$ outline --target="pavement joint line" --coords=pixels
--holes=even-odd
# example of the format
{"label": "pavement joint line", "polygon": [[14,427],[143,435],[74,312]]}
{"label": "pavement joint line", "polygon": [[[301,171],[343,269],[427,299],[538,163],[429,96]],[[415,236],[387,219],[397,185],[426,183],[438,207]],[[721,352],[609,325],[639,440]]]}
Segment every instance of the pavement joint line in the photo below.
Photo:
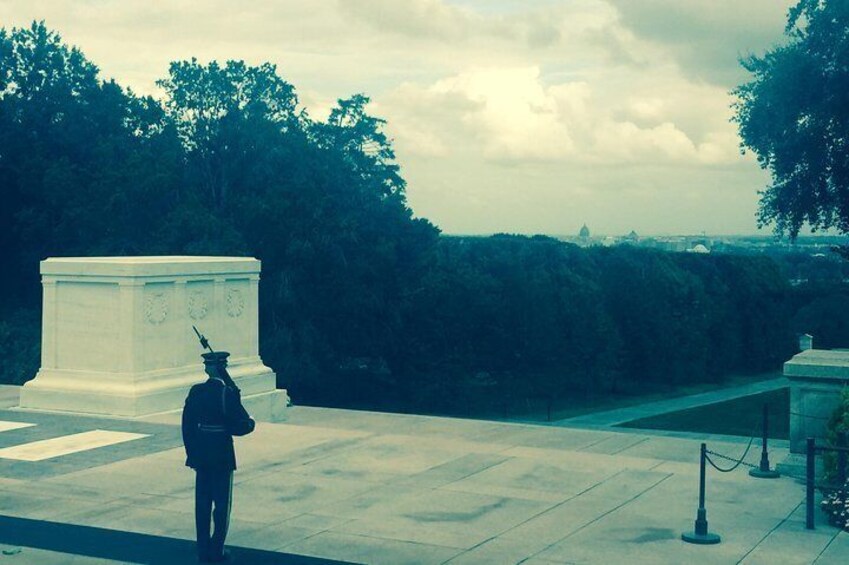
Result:
{"label": "pavement joint line", "polygon": [[[344,521],[331,527],[325,528],[308,535],[300,540],[296,539],[291,540],[280,546],[274,549],[277,550],[284,549],[285,547],[316,536],[320,534],[327,533],[329,532],[342,534],[344,532],[335,532],[334,528],[346,525],[356,521],[358,518],[346,518]],[[267,525],[267,527],[278,526],[294,518],[289,518],[289,519]],[[304,515],[310,513],[305,513],[298,516]]]}
{"label": "pavement joint line", "polygon": [[515,443],[513,444],[505,444],[505,447],[494,452],[494,453],[499,454],[503,454],[503,453],[511,450],[517,447],[521,447],[519,444]]}
{"label": "pavement joint line", "polygon": [[627,500],[621,503],[574,530],[556,542],[558,543],[572,536],[593,524],[599,521],[623,507],[629,504],[647,492],[651,490],[674,475],[674,473],[668,473],[663,477],[654,483]]}
{"label": "pavement joint line", "polygon": [[[332,531],[330,532],[339,535],[375,540],[385,541],[398,543],[416,545],[428,547],[438,547],[453,550],[460,552],[451,559],[465,552],[465,548],[431,543],[425,543],[417,541],[372,535],[360,533],[352,533],[340,531]],[[325,532],[318,532],[300,540],[293,541],[292,544],[304,541]],[[351,521],[357,521],[355,519]]]}
{"label": "pavement joint line", "polygon": [[[508,456],[507,459],[488,465],[485,467],[472,472],[459,478],[434,488],[433,490],[446,487],[452,485],[456,483],[493,468],[516,458]],[[426,472],[439,466],[437,465],[423,472]],[[462,458],[460,457],[454,460]]]}
{"label": "pavement joint line", "polygon": [[819,553],[812,563],[813,565],[823,556],[826,551],[831,545],[841,534],[843,530],[838,528],[827,544],[823,548]]}
{"label": "pavement joint line", "polygon": [[581,451],[597,445],[604,442],[608,441],[614,438],[616,436],[608,436],[597,440],[581,446],[576,448],[576,450]]}
{"label": "pavement joint line", "polygon": [[[616,477],[626,472],[627,469],[623,469],[609,476],[579,492],[552,506],[543,510],[532,516],[506,529],[470,548],[466,551],[471,551],[482,545],[507,533],[525,524],[558,508],[590,491]],[[555,544],[552,544],[541,550],[542,551]],[[560,539],[553,543],[559,543]]]}
{"label": "pavement joint line", "polygon": [[283,549],[290,545],[297,543],[306,541],[311,539],[325,532],[314,532],[304,537],[299,539],[291,540],[283,545],[275,549],[275,551],[279,549]]}
{"label": "pavement joint line", "polygon": [[537,556],[555,545],[560,543],[590,526],[600,521],[606,517],[632,502],[654,488],[674,475],[674,473],[668,473],[659,480],[630,498],[624,501],[570,532],[561,538],[550,544],[544,548],[528,556],[518,563],[517,565],[524,563],[528,560]]}
{"label": "pavement joint line", "polygon": [[643,443],[649,441],[650,437],[645,437],[634,443],[622,448],[612,452],[610,455],[614,455],[619,454],[625,451]]}
{"label": "pavement joint line", "polygon": [[754,551],[774,532],[790,519],[790,518],[804,502],[803,500],[793,508],[793,509],[762,537],[747,551],[737,560],[737,565],[741,563]]}

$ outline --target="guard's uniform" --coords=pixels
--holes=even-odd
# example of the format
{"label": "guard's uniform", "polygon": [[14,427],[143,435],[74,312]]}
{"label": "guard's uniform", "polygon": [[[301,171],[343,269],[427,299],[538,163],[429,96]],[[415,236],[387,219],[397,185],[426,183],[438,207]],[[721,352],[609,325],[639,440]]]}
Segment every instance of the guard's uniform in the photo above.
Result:
{"label": "guard's uniform", "polygon": [[[232,479],[236,464],[232,433],[244,435],[253,431],[254,423],[241,403],[240,393],[234,388],[227,386],[222,379],[210,377],[207,381],[193,386],[187,397],[182,417],[182,433],[187,456],[186,465],[196,470],[195,512],[199,559],[203,561],[221,561],[224,556],[224,543],[227,533],[232,496]],[[227,353],[220,352],[213,354],[203,354],[207,369],[212,365],[220,371],[225,371]],[[214,520],[214,533],[210,536],[210,517]]]}

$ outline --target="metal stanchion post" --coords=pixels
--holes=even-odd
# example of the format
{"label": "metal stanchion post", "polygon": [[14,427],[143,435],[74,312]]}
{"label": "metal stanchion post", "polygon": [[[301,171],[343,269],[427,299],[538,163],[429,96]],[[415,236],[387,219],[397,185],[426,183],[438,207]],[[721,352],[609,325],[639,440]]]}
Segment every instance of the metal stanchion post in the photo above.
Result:
{"label": "metal stanchion post", "polygon": [[682,534],[682,540],[689,543],[700,544],[716,544],[720,542],[720,535],[709,533],[705,504],[705,486],[706,464],[706,444],[702,442],[700,452],[700,472],[699,495],[699,505],[695,522],[694,532],[690,533],[686,532]]}
{"label": "metal stanchion post", "polygon": [[778,471],[770,468],[768,453],[768,404],[763,404],[762,444],[762,453],[759,467],[750,469],[749,475],[758,478],[778,478],[780,475]]}
{"label": "metal stanchion post", "polygon": [[815,462],[815,442],[814,438],[808,437],[806,441],[806,529],[814,529],[814,502]]}

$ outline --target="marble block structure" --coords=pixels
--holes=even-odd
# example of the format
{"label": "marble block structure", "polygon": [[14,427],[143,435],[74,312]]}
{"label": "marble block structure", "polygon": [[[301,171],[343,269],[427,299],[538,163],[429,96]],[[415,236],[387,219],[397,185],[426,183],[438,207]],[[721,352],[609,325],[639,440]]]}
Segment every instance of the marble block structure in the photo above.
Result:
{"label": "marble block structure", "polygon": [[839,403],[842,390],[849,384],[849,351],[808,349],[796,355],[784,364],[784,374],[790,382],[790,446],[791,454],[804,454],[806,437],[815,437],[820,442],[824,441],[827,421]]}
{"label": "marble block structure", "polygon": [[260,420],[282,420],[288,400],[285,390],[277,390],[275,373],[264,365],[258,353],[258,293],[260,262],[254,258],[185,256],[51,258],[41,261],[43,295],[42,349],[41,366],[35,378],[20,389],[20,408],[131,417],[181,409],[190,385],[206,380],[201,357],[202,349],[192,328],[193,324],[209,339],[213,349],[230,351],[229,372],[240,389],[245,406]]}

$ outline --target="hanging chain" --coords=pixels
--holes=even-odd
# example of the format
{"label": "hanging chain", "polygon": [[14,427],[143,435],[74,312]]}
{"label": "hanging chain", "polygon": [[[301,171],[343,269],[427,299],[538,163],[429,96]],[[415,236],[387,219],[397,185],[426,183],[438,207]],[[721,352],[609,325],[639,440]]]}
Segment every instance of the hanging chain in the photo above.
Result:
{"label": "hanging chain", "polygon": [[[743,465],[753,468],[758,468],[758,466],[744,461],[744,460],[753,444],[758,426],[756,425],[753,429],[750,439],[747,446],[742,455],[738,460],[719,453],[705,449],[705,459],[717,470],[724,473],[730,472]],[[708,454],[734,463],[730,468],[723,468],[719,466],[710,458]]]}

